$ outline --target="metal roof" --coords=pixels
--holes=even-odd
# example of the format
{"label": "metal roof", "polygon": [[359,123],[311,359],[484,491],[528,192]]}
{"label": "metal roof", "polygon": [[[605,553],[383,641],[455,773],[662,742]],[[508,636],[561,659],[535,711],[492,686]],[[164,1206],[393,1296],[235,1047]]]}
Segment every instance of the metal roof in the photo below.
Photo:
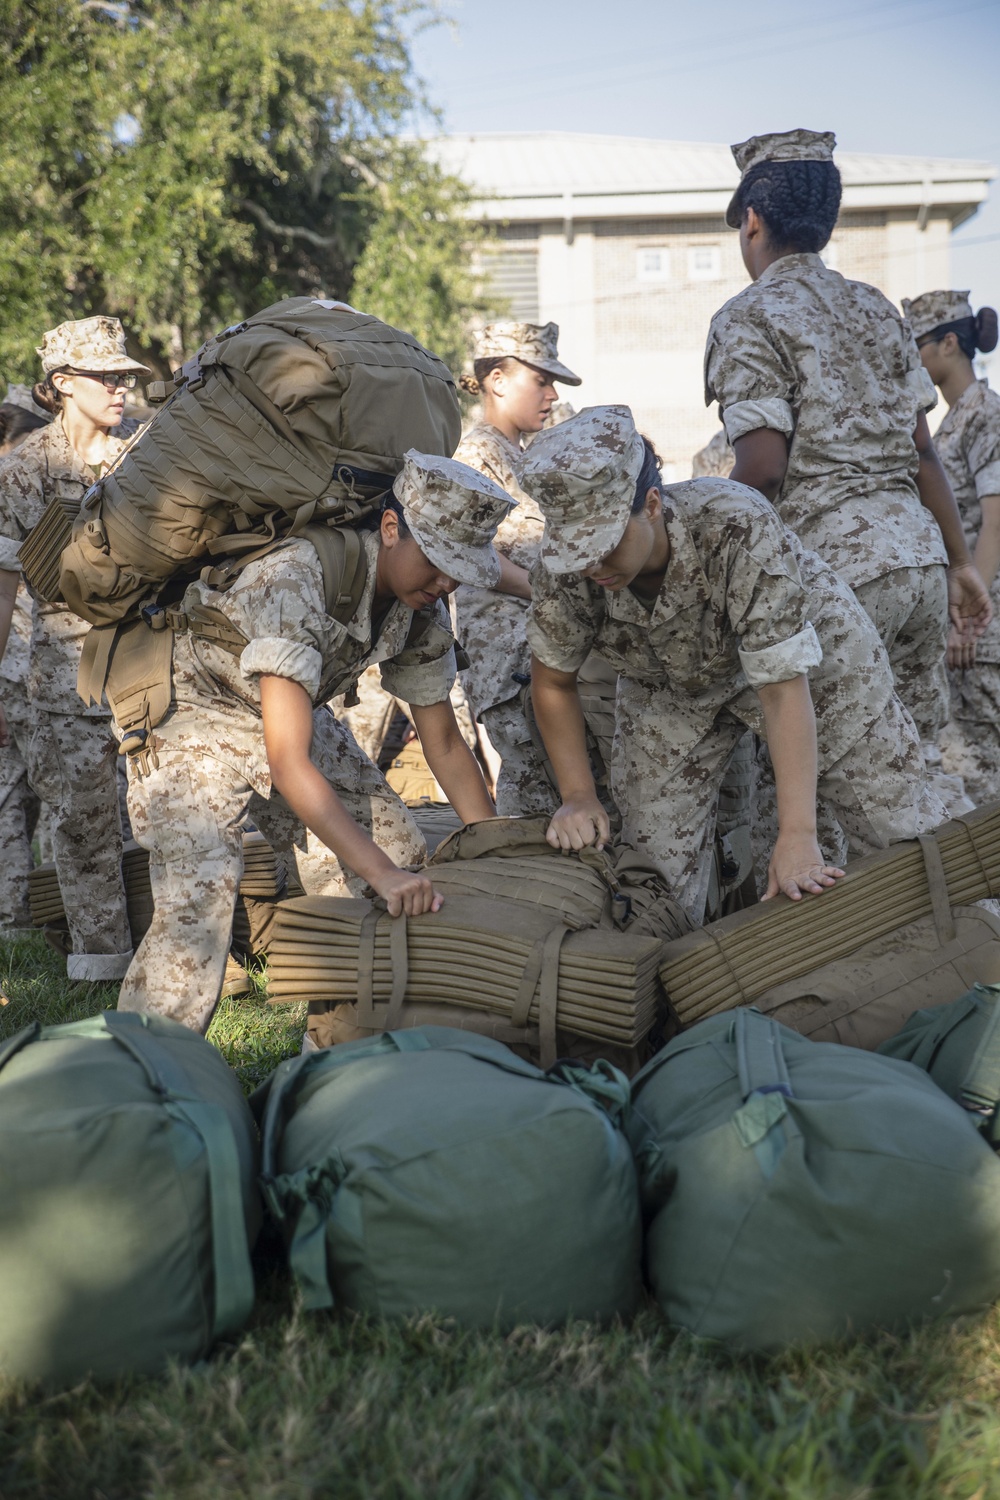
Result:
{"label": "metal roof", "polygon": [[[439,137],[429,147],[442,165],[463,178],[484,194],[478,209],[489,219],[597,218],[722,213],[739,177],[728,145],[551,131],[547,132],[490,132]],[[844,184],[844,207],[859,209],[953,206],[959,219],[967,217],[984,198],[997,169],[987,162],[897,155],[840,152],[836,153]]]}

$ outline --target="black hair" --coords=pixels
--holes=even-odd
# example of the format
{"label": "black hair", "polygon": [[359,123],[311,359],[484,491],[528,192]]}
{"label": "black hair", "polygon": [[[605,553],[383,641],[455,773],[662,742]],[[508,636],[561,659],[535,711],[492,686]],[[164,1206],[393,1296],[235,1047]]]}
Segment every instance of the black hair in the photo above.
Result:
{"label": "black hair", "polygon": [[0,445],[12,444],[39,428],[47,425],[45,419],[13,403],[3,402],[0,406]]}
{"label": "black hair", "polygon": [[380,528],[382,516],[388,511],[392,511],[397,517],[400,535],[405,538],[411,534],[405,516],[401,502],[395,496],[391,489],[382,498],[380,509],[369,517],[367,521],[367,529],[376,530]]}
{"label": "black hair", "polygon": [[32,393],[33,400],[45,410],[54,415],[58,414],[63,405],[62,395],[55,387],[52,378],[53,372],[49,372],[44,379],[33,386]]}
{"label": "black hair", "polygon": [[752,207],[764,223],[772,246],[800,253],[818,253],[829,241],[839,213],[842,190],[840,173],[833,161],[765,161],[753,166],[742,180],[735,196],[734,208],[742,219],[747,209]]}
{"label": "black hair", "polygon": [[639,514],[644,507],[647,493],[652,487],[662,490],[662,462],[652,443],[645,435],[641,435],[645,450],[643,464],[636,483],[636,489],[631,508],[631,515]]}
{"label": "black hair", "polygon": [[482,383],[491,371],[498,368],[505,369],[516,360],[514,356],[499,356],[474,360],[473,376],[461,376],[458,383],[461,389],[471,395],[482,395],[483,387]]}
{"label": "black hair", "polygon": [[969,317],[942,324],[930,331],[926,338],[938,343],[949,333],[954,333],[961,351],[971,361],[977,352],[990,353],[998,344],[998,320],[996,311],[992,308],[983,306],[974,317]]}

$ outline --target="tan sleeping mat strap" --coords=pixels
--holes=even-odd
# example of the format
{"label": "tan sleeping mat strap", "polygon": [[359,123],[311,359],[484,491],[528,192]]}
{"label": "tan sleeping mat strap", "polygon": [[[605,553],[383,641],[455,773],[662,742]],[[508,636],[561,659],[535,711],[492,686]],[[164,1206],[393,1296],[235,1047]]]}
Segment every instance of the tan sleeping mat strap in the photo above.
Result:
{"label": "tan sleeping mat strap", "polygon": [[516,999],[510,1017],[510,1025],[515,1028],[528,1027],[530,1010],[538,991],[538,1020],[541,1066],[549,1068],[557,1059],[556,1031],[557,1027],[560,954],[562,944],[569,932],[575,929],[571,923],[561,923],[535,944],[524,967]]}
{"label": "tan sleeping mat strap", "polygon": [[390,956],[392,968],[392,986],[388,1010],[385,1021],[385,1031],[396,1030],[402,1023],[404,1005],[409,978],[407,916],[403,913],[396,917],[385,916],[389,926]]}
{"label": "tan sleeping mat strap", "polygon": [[922,834],[918,836],[926,872],[932,912],[939,941],[943,947],[956,938],[956,929],[946,875],[939,845],[933,835]]}
{"label": "tan sleeping mat strap", "polygon": [[[401,1024],[409,976],[407,921],[405,914],[395,918],[389,916],[384,903],[375,903],[362,920],[359,931],[357,969],[357,1018],[359,1026],[382,1030],[396,1030]],[[384,922],[388,924],[392,985],[387,1013],[382,1023],[376,1018],[374,1006],[374,975],[376,956],[376,942],[379,926]]]}
{"label": "tan sleeping mat strap", "polygon": [[374,974],[376,943],[376,930],[382,914],[377,907],[373,906],[361,920],[358,937],[357,972],[357,1022],[360,1027],[379,1029],[374,1012]]}

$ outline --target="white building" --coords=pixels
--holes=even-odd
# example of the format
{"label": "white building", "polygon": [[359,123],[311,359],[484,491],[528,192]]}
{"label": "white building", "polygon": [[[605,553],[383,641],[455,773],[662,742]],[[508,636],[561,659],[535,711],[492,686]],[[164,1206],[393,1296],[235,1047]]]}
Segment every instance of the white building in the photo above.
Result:
{"label": "white building", "polygon": [[[668,478],[687,478],[691,456],[717,429],[717,413],[703,404],[702,358],[709,321],[715,310],[747,283],[736,234],[725,227],[724,211],[739,178],[728,146],[587,134],[506,132],[444,138],[434,144],[439,160],[483,194],[475,209],[496,236],[482,255],[487,279],[519,319],[560,324],[560,356],[585,379],[581,389],[565,393],[576,404],[627,402],[666,460]],[[842,214],[825,257],[837,270],[880,287],[893,301],[950,283],[949,233],[977,211],[996,169],[984,162],[837,153],[844,186]]]}

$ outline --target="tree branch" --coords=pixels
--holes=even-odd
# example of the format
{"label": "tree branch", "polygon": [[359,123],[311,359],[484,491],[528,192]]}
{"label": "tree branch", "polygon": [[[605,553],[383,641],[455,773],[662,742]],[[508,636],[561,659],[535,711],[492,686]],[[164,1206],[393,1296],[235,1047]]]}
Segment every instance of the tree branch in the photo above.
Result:
{"label": "tree branch", "polygon": [[319,248],[334,248],[340,245],[340,235],[323,236],[305,226],[280,225],[262,206],[248,199],[240,199],[237,205],[256,219],[264,229],[275,236],[284,238],[303,239]]}

